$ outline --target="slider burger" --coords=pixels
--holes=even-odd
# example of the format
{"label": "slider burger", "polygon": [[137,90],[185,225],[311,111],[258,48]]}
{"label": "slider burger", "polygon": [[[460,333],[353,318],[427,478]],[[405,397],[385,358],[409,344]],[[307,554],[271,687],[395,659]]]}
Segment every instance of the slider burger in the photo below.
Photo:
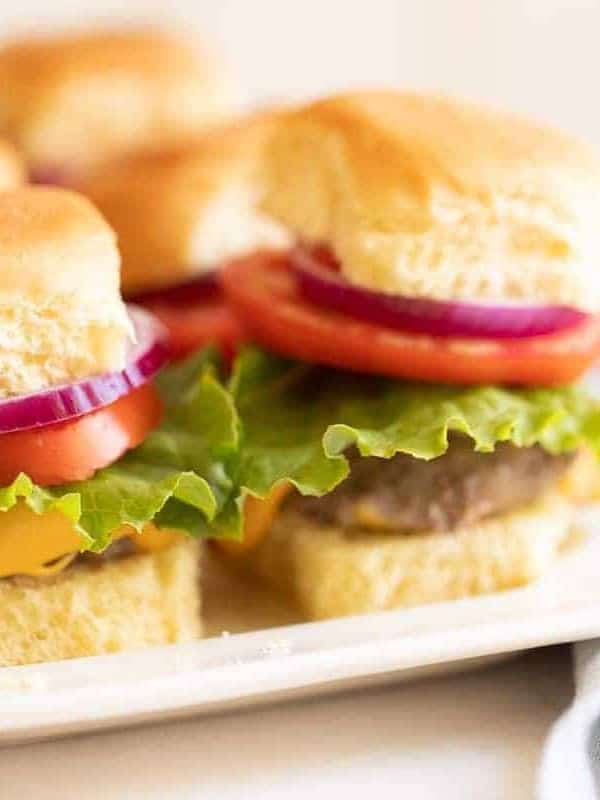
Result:
{"label": "slider burger", "polygon": [[25,153],[33,182],[72,184],[93,167],[138,148],[161,148],[192,135],[227,116],[232,106],[232,95],[222,71],[209,56],[184,37],[150,28],[138,30],[92,31],[68,34],[41,35],[7,43],[0,51],[0,131]]}
{"label": "slider burger", "polygon": [[82,184],[81,189],[101,211],[117,234],[122,260],[122,288],[126,297],[151,310],[169,329],[172,355],[177,358],[187,354],[210,342],[219,343],[226,354],[230,356],[243,334],[239,323],[224,302],[217,278],[219,268],[232,258],[262,249],[280,249],[289,246],[289,237],[282,227],[257,208],[260,196],[257,172],[262,150],[275,118],[264,114],[218,129],[185,146],[158,153],[147,153],[120,160],[93,174]]}
{"label": "slider burger", "polygon": [[[152,379],[164,362],[167,353],[163,327],[142,309],[126,308],[119,295],[119,259],[113,232],[87,200],[66,190],[36,187],[0,193],[0,622],[0,665],[45,661],[189,639],[199,634],[197,544],[179,533],[199,534],[215,500],[208,483],[193,470],[194,456],[185,457],[185,451],[201,452],[202,421],[194,423],[193,410],[182,402],[178,410],[153,384]],[[187,394],[180,381],[177,392]]]}
{"label": "slider burger", "polygon": [[599,209],[600,165],[588,146],[550,128],[509,114],[435,96],[368,91],[329,98],[283,115],[265,152],[266,192],[263,209],[291,231],[298,243],[287,255],[259,253],[227,265],[222,282],[228,301],[254,341],[264,348],[244,351],[235,367],[231,387],[243,433],[239,456],[238,492],[245,503],[246,537],[242,544],[223,543],[227,552],[294,596],[308,617],[316,619],[444,600],[517,586],[535,579],[551,564],[570,533],[573,506],[563,487],[582,448],[600,453],[600,410],[596,402],[573,384],[600,353]]}

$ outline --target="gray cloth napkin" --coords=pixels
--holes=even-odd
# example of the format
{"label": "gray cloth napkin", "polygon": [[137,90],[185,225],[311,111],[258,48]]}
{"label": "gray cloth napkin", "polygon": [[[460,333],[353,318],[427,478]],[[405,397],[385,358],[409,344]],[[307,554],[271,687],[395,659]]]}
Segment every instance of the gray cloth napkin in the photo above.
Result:
{"label": "gray cloth napkin", "polygon": [[538,800],[600,800],[600,639],[574,644],[573,651],[576,693],[573,704],[559,719],[552,728],[544,747],[538,780]]}

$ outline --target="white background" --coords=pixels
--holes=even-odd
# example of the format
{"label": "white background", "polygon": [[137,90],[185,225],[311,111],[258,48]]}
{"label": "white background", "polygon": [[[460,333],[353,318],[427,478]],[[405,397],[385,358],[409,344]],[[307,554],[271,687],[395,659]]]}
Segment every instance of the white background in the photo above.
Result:
{"label": "white background", "polygon": [[0,0],[0,29],[6,34],[33,28],[116,20],[157,20],[196,29],[221,49],[241,81],[245,98],[259,101],[316,94],[325,90],[359,84],[391,84],[433,88],[483,98],[542,116],[594,139],[600,146],[600,118],[598,82],[600,74],[600,0],[172,0]]}
{"label": "white background", "polygon": [[[544,653],[478,674],[279,709],[57,743],[30,746],[0,753],[0,796],[5,800],[32,796],[35,800],[117,798],[295,798],[363,798],[368,788],[381,800],[407,790],[410,800],[531,799],[536,765],[544,733],[570,697],[568,656],[564,650]],[[221,52],[239,78],[243,98],[249,103],[311,96],[327,90],[356,85],[390,84],[441,89],[514,107],[554,121],[600,143],[600,0],[261,0],[121,0],[0,0],[0,34],[5,35],[39,27],[116,20],[156,20],[198,29]]]}

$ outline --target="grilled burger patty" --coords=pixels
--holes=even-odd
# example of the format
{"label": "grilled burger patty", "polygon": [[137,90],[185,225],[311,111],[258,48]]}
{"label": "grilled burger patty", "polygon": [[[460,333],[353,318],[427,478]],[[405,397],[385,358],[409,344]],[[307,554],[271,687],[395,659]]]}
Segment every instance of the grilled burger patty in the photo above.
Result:
{"label": "grilled burger patty", "polygon": [[486,517],[507,512],[533,501],[554,484],[572,462],[575,454],[553,455],[538,446],[519,448],[507,443],[500,444],[493,453],[475,453],[471,440],[461,436],[454,436],[445,455],[428,462],[401,454],[390,459],[350,457],[351,472],[348,478],[330,494],[320,498],[291,495],[285,508],[323,523],[350,529],[403,532],[426,530],[445,531],[473,524]]}

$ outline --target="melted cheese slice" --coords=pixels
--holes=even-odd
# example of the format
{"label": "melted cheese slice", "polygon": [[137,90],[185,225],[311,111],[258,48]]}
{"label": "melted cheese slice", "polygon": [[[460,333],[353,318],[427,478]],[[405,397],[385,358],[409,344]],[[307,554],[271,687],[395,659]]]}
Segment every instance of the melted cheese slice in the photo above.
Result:
{"label": "melted cheese slice", "polygon": [[574,503],[586,503],[600,500],[600,463],[594,453],[586,448],[581,448],[571,467],[560,482],[558,490]]}
{"label": "melted cheese slice", "polygon": [[[41,576],[55,574],[67,567],[81,548],[81,538],[68,518],[59,512],[55,511],[40,515],[32,512],[24,503],[20,503],[8,511],[0,513],[0,578],[16,575]],[[139,535],[131,526],[124,526],[114,531],[112,537],[113,541],[130,535],[136,548],[139,552],[154,552],[165,548],[175,542],[180,534],[169,530],[159,530],[149,523]]]}
{"label": "melted cheese slice", "polygon": [[217,540],[216,544],[221,550],[231,556],[243,555],[258,546],[267,535],[284,499],[293,488],[292,484],[287,482],[280,482],[274,486],[264,499],[260,499],[250,496],[246,497],[244,508],[244,537],[240,541],[228,539]]}

